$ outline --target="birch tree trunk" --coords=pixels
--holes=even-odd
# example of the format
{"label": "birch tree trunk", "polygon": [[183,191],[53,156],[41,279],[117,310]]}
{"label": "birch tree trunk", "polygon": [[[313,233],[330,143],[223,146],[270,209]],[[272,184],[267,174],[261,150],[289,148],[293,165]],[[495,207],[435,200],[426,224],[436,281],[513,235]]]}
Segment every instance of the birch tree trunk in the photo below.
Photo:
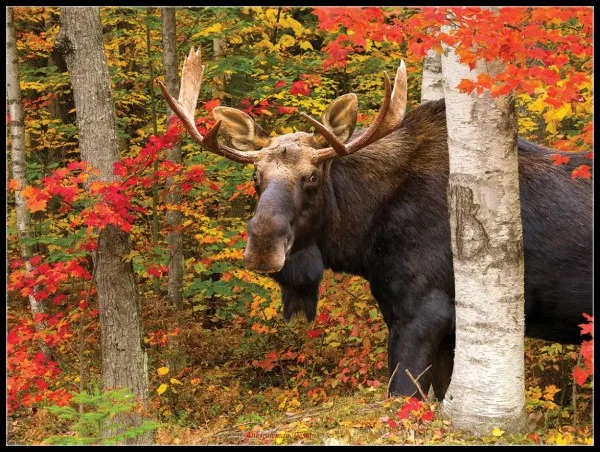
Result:
{"label": "birch tree trunk", "polygon": [[[166,219],[169,227],[168,236],[169,259],[168,270],[168,297],[171,307],[181,311],[183,305],[183,280],[184,262],[182,238],[180,230],[182,223],[182,215],[179,209],[182,197],[179,185],[174,183],[173,178],[167,178],[166,184],[167,194],[167,203],[177,208],[167,210]],[[166,86],[170,92],[175,93],[179,92],[179,85],[177,53],[175,8],[162,8],[163,25],[163,63]],[[178,164],[182,164],[182,155],[179,145],[167,150],[167,159]],[[167,123],[173,115],[169,109]]]}
{"label": "birch tree trunk", "polygon": [[[18,58],[12,8],[7,8],[6,39],[7,53],[6,51],[7,101],[9,105],[11,137],[11,156],[13,177],[18,183],[19,189],[15,190],[15,198],[18,236],[22,259],[25,263],[26,271],[31,273],[32,267],[30,262],[31,250],[26,241],[30,236],[29,228],[30,220],[30,213],[21,189],[26,185],[26,161],[24,141],[25,137],[23,108],[19,80]],[[44,312],[43,304],[35,299],[35,288],[34,293],[28,297],[31,310],[33,315]],[[36,330],[42,328],[42,323],[36,322]]]}
{"label": "birch tree trunk", "polygon": [[424,58],[422,79],[421,96],[421,104],[432,101],[438,100],[444,98],[444,87],[442,75],[441,56],[432,50],[429,50]]}
{"label": "birch tree trunk", "polygon": [[[113,165],[119,158],[116,123],[109,76],[103,44],[102,27],[98,7],[63,7],[61,11],[61,29],[57,38],[57,48],[64,54],[70,74],[76,109],[81,156],[100,172],[99,179],[107,182],[119,180],[113,173]],[[130,252],[129,235],[112,226],[107,226],[100,234],[96,263],[96,281],[100,312],[103,389],[129,387],[145,408],[148,395],[148,373],[146,352],[142,345],[143,341],[139,299],[131,262],[124,262],[122,258]],[[115,417],[114,422],[129,427],[140,425],[143,420],[139,412],[130,415]],[[153,434],[149,432],[127,441],[128,444],[147,444],[153,442]]]}
{"label": "birch tree trunk", "polygon": [[460,93],[456,87],[462,79],[476,79],[478,74],[487,72],[494,77],[501,68],[501,64],[478,61],[474,70],[460,63],[452,48],[445,48],[441,59],[444,81],[450,162],[450,173],[448,191],[455,285],[456,315],[456,342],[453,377],[443,403],[442,412],[456,427],[478,433],[490,433],[495,426],[510,432],[522,431],[525,426],[524,349],[524,268],[522,230],[520,210],[517,147],[517,131],[513,96],[493,97],[487,92],[480,96]]}

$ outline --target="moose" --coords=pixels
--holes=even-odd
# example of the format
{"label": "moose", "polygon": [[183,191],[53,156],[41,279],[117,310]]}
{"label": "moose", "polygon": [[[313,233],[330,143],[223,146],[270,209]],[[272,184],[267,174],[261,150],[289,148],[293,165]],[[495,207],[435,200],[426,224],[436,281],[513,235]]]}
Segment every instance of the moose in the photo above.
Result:
{"label": "moose", "polygon": [[[426,393],[432,385],[436,396],[442,399],[451,379],[454,348],[454,285],[447,194],[449,163],[444,99],[426,103],[406,113],[407,87],[405,62],[398,67],[392,91],[389,79],[384,74],[385,94],[381,108],[372,125],[365,131],[354,132],[357,116],[357,96],[352,93],[340,96],[329,105],[319,121],[302,114],[315,130],[271,137],[241,110],[222,106],[212,110],[217,124],[202,137],[195,126],[194,116],[203,74],[200,52],[192,49],[184,62],[179,99],[173,98],[161,83],[163,95],[192,138],[205,149],[240,163],[256,165],[253,177],[258,200],[255,212],[247,226],[248,240],[243,262],[248,269],[271,275],[281,285],[284,320],[303,313],[310,322],[316,315],[319,285],[325,268],[361,276],[369,281],[372,294],[377,301],[388,330],[388,370],[391,376],[390,394],[414,395],[415,385],[404,371],[392,372],[397,368],[421,376],[419,382]],[[525,264],[526,336],[565,343],[579,343],[582,314],[592,310],[592,195],[590,182],[571,178],[568,170],[550,165],[547,149],[519,138],[519,169]],[[220,130],[228,145],[216,140]]]}

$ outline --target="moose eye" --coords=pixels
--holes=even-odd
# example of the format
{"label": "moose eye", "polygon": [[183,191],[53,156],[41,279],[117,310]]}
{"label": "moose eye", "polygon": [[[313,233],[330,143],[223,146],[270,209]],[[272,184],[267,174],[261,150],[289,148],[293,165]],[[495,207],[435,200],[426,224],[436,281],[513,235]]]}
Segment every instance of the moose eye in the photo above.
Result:
{"label": "moose eye", "polygon": [[318,179],[318,175],[316,174],[312,174],[309,179],[309,181],[312,185],[313,184],[317,183]]}
{"label": "moose eye", "polygon": [[258,181],[258,176],[256,172],[254,172],[253,175],[253,179],[254,183],[257,183]]}

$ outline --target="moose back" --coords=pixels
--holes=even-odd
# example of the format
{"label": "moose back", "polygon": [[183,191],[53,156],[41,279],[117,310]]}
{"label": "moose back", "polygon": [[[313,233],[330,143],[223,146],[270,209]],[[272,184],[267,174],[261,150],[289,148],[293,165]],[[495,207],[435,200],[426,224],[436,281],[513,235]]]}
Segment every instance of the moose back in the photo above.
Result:
{"label": "moose back", "polygon": [[[184,63],[179,100],[173,99],[162,85],[163,94],[192,137],[204,148],[238,162],[255,164],[254,181],[259,200],[254,214],[248,225],[248,242],[243,261],[249,269],[271,274],[281,286],[285,320],[303,312],[310,321],[316,314],[319,286],[325,267],[367,278],[389,330],[388,347],[388,373],[398,368],[417,376],[432,365],[419,379],[424,392],[433,384],[437,397],[444,397],[452,371],[454,339],[454,285],[447,196],[448,156],[444,100],[427,103],[406,114],[406,71],[402,62],[396,75],[393,92],[386,75],[386,94],[379,114],[370,129],[354,133],[358,103],[355,94],[342,95],[328,106],[320,122],[305,116],[316,130],[271,137],[246,114],[233,108],[217,107],[213,111],[217,124],[203,138],[194,126],[194,114],[204,67],[200,64],[200,53],[192,50]],[[519,169],[525,264],[525,295],[526,335],[566,343],[580,342],[578,323],[582,322],[582,313],[592,311],[592,194],[590,181],[572,179],[568,170],[552,166],[546,149],[519,139]],[[395,372],[389,391],[395,394],[415,394],[415,386],[404,371]],[[216,136],[221,131],[229,146],[218,143]]]}

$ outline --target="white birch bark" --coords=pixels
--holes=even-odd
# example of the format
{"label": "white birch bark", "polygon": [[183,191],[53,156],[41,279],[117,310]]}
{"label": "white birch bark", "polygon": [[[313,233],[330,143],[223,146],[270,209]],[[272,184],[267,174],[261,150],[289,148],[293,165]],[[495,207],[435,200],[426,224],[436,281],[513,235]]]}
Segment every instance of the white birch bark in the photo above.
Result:
{"label": "white birch bark", "polygon": [[[19,79],[18,57],[16,43],[16,37],[13,20],[13,8],[7,8],[6,39],[6,51],[7,101],[9,105],[11,137],[11,154],[13,178],[18,182],[19,187],[15,192],[15,197],[18,237],[22,259],[24,260],[27,273],[33,271],[30,261],[31,255],[31,249],[25,242],[30,236],[29,226],[30,222],[30,213],[21,189],[26,186],[26,169],[24,117]],[[36,299],[34,294],[28,296],[31,310],[33,315],[44,312],[43,304]],[[42,323],[36,321],[36,329],[43,328]],[[34,293],[38,291],[36,286]]]}
{"label": "white birch bark", "polygon": [[441,56],[432,50],[429,50],[424,58],[421,91],[421,104],[432,101],[438,100],[444,98],[444,89],[441,64]]}
{"label": "white birch bark", "polygon": [[472,72],[467,65],[461,64],[452,48],[445,48],[441,59],[444,81],[450,169],[448,192],[455,285],[456,315],[456,344],[453,376],[442,406],[442,413],[451,420],[454,426],[479,434],[489,434],[494,427],[513,432],[522,430],[525,426],[524,347],[524,264],[519,192],[516,121],[513,96],[493,97],[488,93],[467,95],[459,92],[456,87],[462,79],[476,79],[478,74],[488,71],[493,77],[501,68],[500,63],[487,63],[479,61]]}

